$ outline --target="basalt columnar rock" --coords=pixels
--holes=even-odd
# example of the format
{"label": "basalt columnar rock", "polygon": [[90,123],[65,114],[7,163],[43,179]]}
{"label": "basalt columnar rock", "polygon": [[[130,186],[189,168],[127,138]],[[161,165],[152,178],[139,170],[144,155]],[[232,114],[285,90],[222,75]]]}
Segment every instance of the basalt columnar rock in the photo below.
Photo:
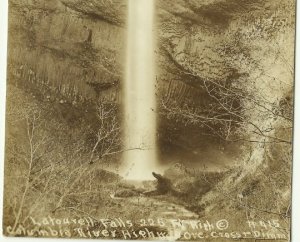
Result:
{"label": "basalt columnar rock", "polygon": [[[288,75],[282,67],[294,57],[290,47],[293,38],[291,30],[294,26],[293,1],[254,0],[250,2],[245,0],[215,0],[209,1],[159,0],[155,5],[157,47],[156,51],[157,79],[157,98],[161,147],[168,149],[171,143],[175,148],[167,152],[172,153],[178,147],[188,154],[208,154],[206,146],[214,145],[216,156],[207,158],[213,161],[221,157],[227,160],[233,160],[237,158],[231,148],[233,143],[228,146],[223,140],[229,139],[228,132],[234,135],[251,128],[245,126],[245,120],[265,122],[264,112],[260,112],[254,102],[261,101],[276,105],[284,102],[290,90],[279,90],[280,80],[285,82]],[[49,89],[56,94],[64,95],[63,99],[75,104],[87,100],[92,102],[103,96],[114,102],[122,103],[121,93],[124,74],[126,38],[127,1],[95,0],[27,0],[10,0],[9,43],[9,73],[18,77],[20,85],[37,85],[44,96],[48,96]],[[215,115],[221,115],[222,120],[233,120],[230,124],[222,122],[215,122]],[[270,85],[277,94],[273,95],[266,93]],[[235,110],[233,114],[227,111],[227,104]],[[274,62],[275,56],[281,56],[281,61]],[[283,105],[276,113],[285,112]],[[288,119],[292,117],[292,112],[288,111]],[[279,74],[274,79],[273,73]],[[254,96],[259,99],[252,101]],[[280,47],[280,53],[275,49]]]}
{"label": "basalt columnar rock", "polygon": [[[48,1],[44,0],[30,1],[10,0],[9,43],[9,66],[12,72],[25,82],[30,78],[37,85],[50,87],[53,91],[63,95],[70,101],[96,100],[100,94],[86,83],[109,83],[119,83],[123,69],[122,57],[124,48],[124,41],[126,37],[124,27],[124,16],[126,12],[126,6],[125,1],[76,1],[58,0]],[[111,100],[118,101],[119,87],[112,84],[113,88],[107,89],[103,93]]]}

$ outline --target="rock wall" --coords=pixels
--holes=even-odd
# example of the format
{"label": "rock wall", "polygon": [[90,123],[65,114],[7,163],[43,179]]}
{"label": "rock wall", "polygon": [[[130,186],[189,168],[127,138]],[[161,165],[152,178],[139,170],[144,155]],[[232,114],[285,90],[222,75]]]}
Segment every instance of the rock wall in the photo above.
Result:
{"label": "rock wall", "polygon": [[[44,85],[72,100],[79,100],[94,99],[100,95],[103,90],[111,90],[105,94],[114,100],[118,98],[118,91],[123,69],[122,57],[124,54],[124,29],[120,23],[109,21],[105,18],[100,18],[101,14],[106,15],[106,10],[109,9],[116,13],[122,13],[127,9],[121,4],[114,4],[115,9],[108,8],[100,2],[92,6],[93,2],[89,2],[88,6],[95,11],[87,11],[86,4],[82,4],[72,1],[72,4],[67,1],[46,1],[42,0],[36,1],[24,1],[10,0],[9,25],[9,63],[14,73],[19,76],[21,82],[32,81],[39,85]],[[103,12],[99,13],[103,8]]]}

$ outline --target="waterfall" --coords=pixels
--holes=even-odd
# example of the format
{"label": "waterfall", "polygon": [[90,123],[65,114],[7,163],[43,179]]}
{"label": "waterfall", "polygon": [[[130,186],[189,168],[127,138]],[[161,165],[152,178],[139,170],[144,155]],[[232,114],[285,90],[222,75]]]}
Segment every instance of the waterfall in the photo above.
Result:
{"label": "waterfall", "polygon": [[154,49],[155,45],[154,36],[154,0],[128,0],[128,13],[127,40],[126,79],[123,87],[124,95],[124,129],[125,151],[123,157],[123,167],[122,172],[125,179],[136,180],[142,180],[153,179],[151,172],[156,171],[158,166],[156,154],[156,113],[155,80]]}

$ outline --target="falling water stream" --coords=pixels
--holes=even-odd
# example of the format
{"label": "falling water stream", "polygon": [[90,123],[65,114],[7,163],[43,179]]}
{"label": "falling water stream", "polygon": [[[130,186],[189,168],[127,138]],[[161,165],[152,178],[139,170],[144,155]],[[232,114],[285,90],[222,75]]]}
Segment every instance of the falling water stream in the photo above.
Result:
{"label": "falling water stream", "polygon": [[156,115],[155,111],[156,107],[155,92],[155,77],[154,52],[155,44],[153,30],[154,32],[154,0],[128,0],[128,12],[127,41],[126,78],[124,88],[124,126],[125,150],[123,158],[123,175],[126,179],[133,180],[145,180],[154,179],[150,172],[158,170],[156,139]]}

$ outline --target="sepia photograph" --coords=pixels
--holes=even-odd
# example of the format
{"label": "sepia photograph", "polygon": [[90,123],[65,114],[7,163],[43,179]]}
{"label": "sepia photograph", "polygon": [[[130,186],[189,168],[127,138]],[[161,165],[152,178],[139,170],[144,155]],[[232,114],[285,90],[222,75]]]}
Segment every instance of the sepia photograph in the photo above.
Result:
{"label": "sepia photograph", "polygon": [[291,241],[295,67],[296,1],[291,0],[32,0],[8,0],[8,28],[6,82],[3,211],[3,235],[7,237],[72,239],[231,242]]}

